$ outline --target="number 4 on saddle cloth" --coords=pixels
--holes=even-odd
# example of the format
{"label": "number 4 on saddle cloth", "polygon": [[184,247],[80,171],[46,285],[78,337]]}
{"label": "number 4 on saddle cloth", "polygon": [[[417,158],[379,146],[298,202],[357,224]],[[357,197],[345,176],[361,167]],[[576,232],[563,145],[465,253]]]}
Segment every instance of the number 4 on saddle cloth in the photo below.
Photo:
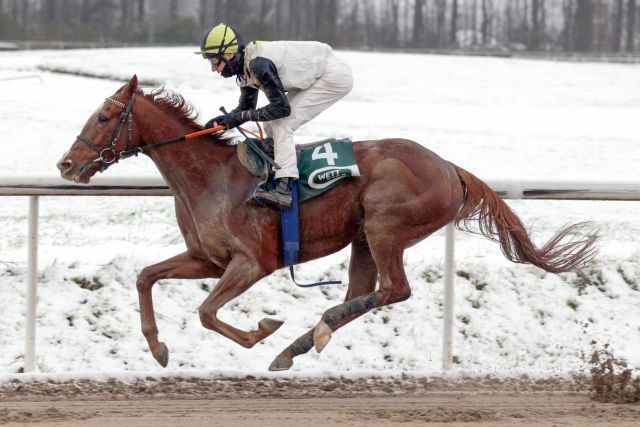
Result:
{"label": "number 4 on saddle cloth", "polygon": [[[321,282],[308,285],[301,285],[295,282],[293,266],[298,263],[298,255],[300,246],[299,233],[298,203],[302,202],[319,195],[338,185],[347,178],[361,175],[355,160],[352,141],[348,138],[338,139],[333,138],[301,146],[296,144],[296,150],[298,159],[299,181],[293,181],[291,185],[293,204],[291,210],[280,210],[283,247],[284,265],[290,267],[291,276],[295,284],[302,287],[308,287],[329,284],[341,284],[337,281]],[[251,145],[261,146],[265,146],[265,152],[272,153],[271,141],[268,137],[263,143],[254,139],[250,145],[243,141],[238,146],[238,156],[242,164],[254,175],[262,178],[260,185],[269,190],[276,184],[271,169],[267,163],[254,149]]]}

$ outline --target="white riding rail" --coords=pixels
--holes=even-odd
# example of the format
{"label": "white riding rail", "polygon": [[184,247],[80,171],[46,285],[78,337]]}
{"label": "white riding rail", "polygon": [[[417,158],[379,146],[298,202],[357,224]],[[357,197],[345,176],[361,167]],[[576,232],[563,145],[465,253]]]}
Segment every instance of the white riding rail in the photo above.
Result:
{"label": "white riding rail", "polygon": [[[28,274],[27,279],[28,285],[26,319],[25,360],[24,372],[32,371],[35,367],[35,343],[37,292],[38,210],[40,196],[166,196],[173,195],[162,178],[94,178],[89,185],[71,183],[58,178],[0,178],[0,196],[29,196]],[[613,181],[609,182],[547,181],[485,180],[504,199],[589,200],[640,201],[640,183]],[[452,361],[454,284],[455,271],[454,250],[454,227],[450,224],[446,226],[446,237],[444,270],[444,283],[443,366],[444,371],[450,369]]]}

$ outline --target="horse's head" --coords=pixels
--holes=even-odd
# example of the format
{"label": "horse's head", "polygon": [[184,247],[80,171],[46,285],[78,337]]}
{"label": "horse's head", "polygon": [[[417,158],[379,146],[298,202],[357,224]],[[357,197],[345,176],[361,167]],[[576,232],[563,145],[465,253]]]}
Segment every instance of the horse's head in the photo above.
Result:
{"label": "horse's head", "polygon": [[110,97],[93,113],[84,126],[80,134],[69,150],[62,156],[57,165],[63,178],[77,182],[88,183],[93,175],[99,171],[103,171],[109,166],[119,160],[122,152],[139,144],[140,137],[134,126],[133,117],[133,109],[137,87],[137,76],[134,75],[131,80]]}

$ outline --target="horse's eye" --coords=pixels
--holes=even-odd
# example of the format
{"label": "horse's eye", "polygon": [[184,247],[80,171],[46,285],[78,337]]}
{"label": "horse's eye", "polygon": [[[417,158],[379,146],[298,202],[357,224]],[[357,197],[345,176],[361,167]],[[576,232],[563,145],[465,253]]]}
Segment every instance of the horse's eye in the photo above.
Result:
{"label": "horse's eye", "polygon": [[109,120],[109,118],[103,115],[100,115],[98,118],[99,122],[102,124],[104,124],[108,122]]}

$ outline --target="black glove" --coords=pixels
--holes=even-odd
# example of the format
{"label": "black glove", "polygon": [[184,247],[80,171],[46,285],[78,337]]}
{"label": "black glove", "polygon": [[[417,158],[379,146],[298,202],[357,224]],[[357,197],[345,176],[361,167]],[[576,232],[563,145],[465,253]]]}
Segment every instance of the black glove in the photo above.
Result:
{"label": "black glove", "polygon": [[[232,129],[248,121],[248,119],[243,119],[241,112],[231,112],[225,115],[221,115],[214,118],[210,120],[205,124],[205,128],[210,128],[214,127],[216,123],[219,125],[223,125],[227,127],[227,129]],[[249,114],[244,114],[247,116]]]}
{"label": "black glove", "polygon": [[223,121],[225,116],[224,115],[220,115],[211,119],[205,124],[205,128],[212,128],[217,125],[223,124]]}
{"label": "black glove", "polygon": [[[225,115],[222,120],[221,124],[225,125],[228,129],[232,129],[248,121],[248,119],[242,119],[242,112],[238,111],[239,112],[231,112]],[[249,116],[246,113],[245,116]]]}

